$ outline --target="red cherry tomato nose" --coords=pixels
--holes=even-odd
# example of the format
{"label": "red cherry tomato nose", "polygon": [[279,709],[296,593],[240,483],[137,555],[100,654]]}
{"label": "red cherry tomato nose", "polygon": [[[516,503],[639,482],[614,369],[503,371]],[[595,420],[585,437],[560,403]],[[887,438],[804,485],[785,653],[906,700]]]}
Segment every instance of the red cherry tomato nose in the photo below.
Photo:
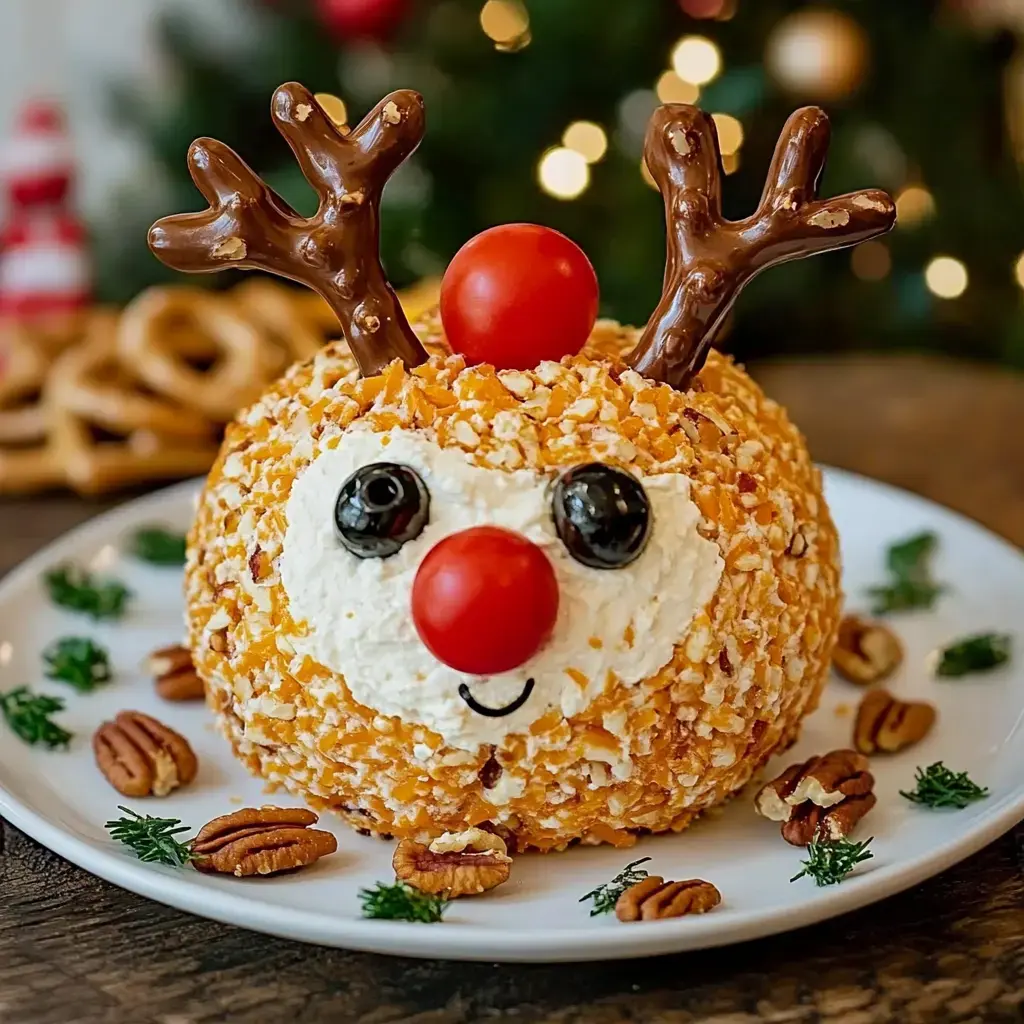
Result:
{"label": "red cherry tomato nose", "polygon": [[412,612],[414,624],[424,644],[439,660],[458,671],[476,675],[490,675],[512,670],[531,658],[549,638],[556,622],[559,600],[558,585],[552,565],[539,547],[518,533],[497,527],[479,526],[450,535],[430,550],[420,565],[412,589]]}

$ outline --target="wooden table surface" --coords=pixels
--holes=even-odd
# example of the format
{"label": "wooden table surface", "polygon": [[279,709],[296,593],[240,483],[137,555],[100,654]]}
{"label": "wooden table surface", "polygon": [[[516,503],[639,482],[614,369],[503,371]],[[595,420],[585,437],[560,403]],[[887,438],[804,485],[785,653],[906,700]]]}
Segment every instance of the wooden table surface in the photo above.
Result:
{"label": "wooden table surface", "polygon": [[[1024,1021],[1024,825],[975,856],[918,888],[837,920],[789,934],[720,950],[643,960],[590,965],[504,966],[408,960],[305,946],[211,923],[144,900],[85,874],[0,821],[0,1023],[11,1024],[195,1024],[224,1021],[454,1024],[505,1017],[524,1022],[595,1022],[656,1021],[665,1024],[826,1024]],[[1024,378],[965,364],[912,357],[863,357],[761,366],[757,372],[769,392],[789,406],[818,459],[907,487],[968,514],[1024,546]],[[63,497],[0,504],[0,570],[5,570],[72,525],[104,507]]]}

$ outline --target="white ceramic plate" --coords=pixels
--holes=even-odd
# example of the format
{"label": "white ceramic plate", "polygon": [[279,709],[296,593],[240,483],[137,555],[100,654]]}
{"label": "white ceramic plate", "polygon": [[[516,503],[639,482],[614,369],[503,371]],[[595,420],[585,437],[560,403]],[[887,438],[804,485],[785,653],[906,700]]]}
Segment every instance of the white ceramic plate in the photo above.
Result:
{"label": "white ceramic plate", "polygon": [[[1024,816],[1024,637],[1016,635],[1016,662],[989,674],[942,682],[929,678],[924,661],[933,647],[972,630],[1018,631],[1024,619],[1024,556],[974,523],[916,497],[842,472],[828,471],[827,492],[843,538],[848,603],[854,608],[866,585],[881,579],[886,544],[927,527],[942,538],[935,574],[951,588],[933,612],[907,614],[894,620],[909,655],[891,688],[902,696],[923,697],[940,707],[939,725],[918,748],[874,763],[879,803],[857,835],[874,835],[874,857],[839,886],[818,889],[809,878],[790,884],[803,854],[782,842],[776,826],[753,815],[749,794],[679,836],[646,838],[629,852],[597,847],[517,858],[511,881],[484,898],[456,901],[438,926],[362,919],[357,890],[390,878],[391,844],[359,836],[328,816],[320,824],[337,832],[339,853],[296,875],[247,881],[140,863],[109,839],[102,825],[125,800],[109,787],[93,764],[89,739],[96,725],[121,708],[151,712],[190,737],[202,765],[196,785],[165,799],[127,801],[141,812],[180,818],[195,827],[242,804],[295,803],[286,793],[272,797],[233,760],[202,707],[161,703],[139,667],[146,653],[181,636],[180,572],[143,565],[121,554],[121,546],[138,525],[158,521],[183,529],[189,520],[198,484],[186,483],[131,503],[84,525],[25,563],[0,584],[0,691],[25,683],[68,698],[61,722],[77,734],[68,753],[53,753],[23,745],[0,724],[0,814],[43,844],[92,873],[142,895],[206,917],[302,941],[414,956],[503,961],[566,961],[638,956],[719,945],[795,928],[865,905],[922,881],[989,843]],[[579,897],[641,855],[653,858],[647,868],[671,878],[701,877],[713,881],[725,896],[722,906],[704,916],[628,926],[610,917],[592,919]],[[128,618],[114,625],[97,625],[51,606],[39,582],[42,570],[67,558],[121,576],[137,595]],[[49,641],[64,634],[90,634],[111,648],[116,681],[95,694],[80,696],[42,678],[39,653]],[[914,767],[940,760],[991,788],[991,797],[960,812],[934,812],[912,806],[897,793],[913,786]],[[777,767],[850,742],[853,710],[862,691],[833,679],[821,707],[807,722],[802,740]]]}

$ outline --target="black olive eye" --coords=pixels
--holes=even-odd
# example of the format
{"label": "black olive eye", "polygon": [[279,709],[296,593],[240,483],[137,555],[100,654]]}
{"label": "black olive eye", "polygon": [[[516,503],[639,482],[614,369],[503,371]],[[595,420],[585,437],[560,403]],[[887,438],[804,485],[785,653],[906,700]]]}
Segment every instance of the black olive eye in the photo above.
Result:
{"label": "black olive eye", "polygon": [[360,558],[386,558],[397,553],[403,544],[417,537],[428,523],[429,507],[429,492],[419,475],[407,466],[382,462],[364,466],[354,472],[344,483],[337,497],[334,510],[335,531],[338,538],[349,551]]}
{"label": "black olive eye", "polygon": [[616,569],[630,564],[642,553],[649,537],[652,517],[647,496],[640,482],[628,473],[600,463],[591,463],[569,469],[556,483],[553,493],[553,516],[556,529],[569,554],[580,563],[597,569]]}

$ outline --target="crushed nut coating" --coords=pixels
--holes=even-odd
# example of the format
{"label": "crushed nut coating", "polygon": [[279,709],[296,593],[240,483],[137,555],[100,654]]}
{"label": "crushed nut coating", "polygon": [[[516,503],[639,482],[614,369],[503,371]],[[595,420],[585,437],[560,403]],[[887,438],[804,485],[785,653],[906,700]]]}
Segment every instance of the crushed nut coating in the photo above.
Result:
{"label": "crushed nut coating", "polygon": [[[473,366],[448,353],[437,316],[433,313],[414,326],[432,358],[408,372],[396,361],[378,375],[360,378],[343,342],[326,346],[314,359],[296,366],[229,427],[220,457],[209,476],[190,538],[186,580],[190,646],[221,728],[248,769],[320,808],[334,810],[355,828],[427,844],[439,834],[479,826],[507,837],[516,850],[559,850],[574,842],[631,847],[640,832],[677,831],[748,783],[773,752],[796,739],[802,718],[815,707],[828,670],[841,601],[838,544],[816,471],[799,432],[736,364],[714,352],[687,392],[650,382],[625,366],[620,357],[636,343],[637,331],[600,321],[583,354],[520,372]],[[557,707],[492,749],[456,750],[424,726],[381,715],[353,700],[343,677],[298,654],[291,642],[306,626],[292,619],[277,568],[285,531],[284,507],[295,479],[353,424],[376,431],[418,430],[443,447],[462,447],[474,464],[499,472],[524,468],[547,474],[597,460],[637,473],[686,473],[702,520],[697,530],[717,545],[725,565],[717,594],[681,634],[671,661],[653,676],[628,686],[614,678],[585,710],[566,719]]]}

